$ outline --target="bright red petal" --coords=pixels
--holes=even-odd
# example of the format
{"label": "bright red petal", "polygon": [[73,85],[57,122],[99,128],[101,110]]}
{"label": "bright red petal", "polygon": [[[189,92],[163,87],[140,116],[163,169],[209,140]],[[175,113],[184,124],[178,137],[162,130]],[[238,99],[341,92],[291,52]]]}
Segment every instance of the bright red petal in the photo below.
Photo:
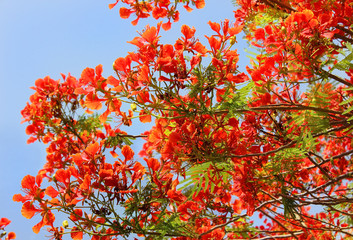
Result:
{"label": "bright red petal", "polygon": [[132,12],[131,10],[124,7],[121,7],[119,11],[120,17],[124,19],[125,19],[129,18]]}
{"label": "bright red petal", "polygon": [[0,228],[3,227],[4,227],[10,224],[11,222],[9,219],[5,218],[1,218],[0,223]]}
{"label": "bright red petal", "polygon": [[145,123],[151,122],[152,120],[151,115],[146,114],[144,111],[141,111],[139,115],[140,122]]}
{"label": "bright red petal", "polygon": [[107,120],[108,115],[109,117],[110,111],[108,110],[106,110],[103,114],[99,116],[99,119],[101,123],[105,123]]}
{"label": "bright red petal", "polygon": [[97,152],[98,154],[99,148],[100,150],[99,144],[98,142],[93,143],[95,144],[91,144],[86,148],[85,152],[92,156],[94,156]]}
{"label": "bright red petal", "polygon": [[46,188],[45,193],[47,195],[53,198],[55,198],[59,193],[59,192],[55,190],[52,186],[50,186]]}
{"label": "bright red petal", "polygon": [[101,102],[102,100],[97,97],[97,96],[92,93],[91,93],[87,95],[85,103],[86,107],[87,107],[93,110],[98,110],[102,108],[102,104]]}
{"label": "bright red petal", "polygon": [[31,199],[27,197],[24,197],[20,194],[15,194],[13,197],[13,201],[17,202],[21,202],[23,203]]}
{"label": "bright red petal", "polygon": [[91,187],[90,186],[91,180],[90,175],[86,174],[83,182],[80,186],[80,189],[87,190]]}
{"label": "bright red petal", "polygon": [[33,188],[35,185],[35,177],[31,176],[32,175],[28,175],[26,176],[22,179],[22,183],[21,181],[22,188],[27,189],[33,189]]}
{"label": "bright red petal", "polygon": [[9,234],[8,232],[7,238],[8,240],[15,239],[16,239],[16,234],[14,232],[10,232]]}
{"label": "bright red petal", "polygon": [[130,160],[132,159],[134,155],[134,151],[129,147],[131,146],[126,145],[122,147],[121,151],[124,156],[126,161]]}
{"label": "bright red petal", "polygon": [[34,207],[32,203],[28,202],[25,202],[22,207],[22,208],[21,212],[24,217],[28,219],[31,219],[36,213],[41,212],[41,210]]}
{"label": "bright red petal", "polygon": [[79,240],[83,239],[83,233],[79,231],[78,230],[76,227],[74,227],[71,232],[71,238],[74,240]]}
{"label": "bright red petal", "polygon": [[148,159],[146,160],[147,162],[148,167],[154,171],[156,171],[160,168],[160,164],[157,159],[153,158]]}
{"label": "bright red petal", "polygon": [[44,224],[43,225],[43,221],[40,221],[39,223],[32,227],[33,232],[37,234],[39,233],[41,228],[42,228]]}
{"label": "bright red petal", "polygon": [[203,0],[195,0],[195,5],[197,9],[201,9],[204,8],[205,4],[205,1]]}

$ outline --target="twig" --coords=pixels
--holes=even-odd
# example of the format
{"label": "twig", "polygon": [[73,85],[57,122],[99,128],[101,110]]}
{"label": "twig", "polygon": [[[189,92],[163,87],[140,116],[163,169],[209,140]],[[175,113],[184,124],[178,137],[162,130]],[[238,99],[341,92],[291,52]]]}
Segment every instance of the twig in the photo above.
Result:
{"label": "twig", "polygon": [[[333,79],[339,82],[348,86],[353,86],[353,84],[331,73],[326,71],[327,70],[320,69],[320,71],[324,74],[322,75],[327,75],[328,77]],[[350,40],[352,44],[353,44],[353,40]]]}
{"label": "twig", "polygon": [[[217,225],[214,227],[203,233],[199,234],[198,239],[201,239],[202,236],[206,235],[219,228],[222,228],[238,220],[239,219],[244,217],[248,215],[245,213],[241,215],[239,215],[225,223]],[[256,206],[255,211],[257,211],[268,204],[270,204],[278,201],[270,200],[260,204],[257,208]]]}

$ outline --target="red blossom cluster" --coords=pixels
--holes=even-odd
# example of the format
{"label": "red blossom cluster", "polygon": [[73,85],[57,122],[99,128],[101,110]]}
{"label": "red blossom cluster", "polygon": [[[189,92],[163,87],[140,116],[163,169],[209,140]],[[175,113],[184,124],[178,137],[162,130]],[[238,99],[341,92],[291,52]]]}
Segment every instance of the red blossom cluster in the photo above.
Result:
{"label": "red blossom cluster", "polygon": [[[199,9],[203,8],[205,5],[205,0],[196,0],[176,1],[172,4],[170,0],[146,1],[122,0],[121,2],[129,6],[127,7],[120,7],[119,12],[121,18],[125,19],[129,18],[133,13],[137,18],[131,22],[133,25],[137,25],[139,19],[144,18],[148,18],[152,15],[154,19],[166,18],[168,21],[162,24],[163,30],[169,30],[171,27],[171,21],[175,22],[179,22],[179,11],[177,8],[177,4],[183,4],[184,8],[189,12],[193,11],[193,8],[190,7],[190,4],[195,5],[196,8]],[[119,0],[117,0],[115,3],[109,4],[109,8],[112,9],[118,4]]]}

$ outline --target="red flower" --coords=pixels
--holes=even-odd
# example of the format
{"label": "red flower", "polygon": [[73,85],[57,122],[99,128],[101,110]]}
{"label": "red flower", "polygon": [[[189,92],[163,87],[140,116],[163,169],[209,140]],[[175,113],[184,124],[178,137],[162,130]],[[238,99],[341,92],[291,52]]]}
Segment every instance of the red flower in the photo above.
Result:
{"label": "red flower", "polygon": [[13,201],[20,202],[24,203],[28,201],[32,201],[36,199],[43,199],[44,195],[45,195],[43,190],[40,187],[42,181],[42,177],[43,176],[39,175],[36,177],[30,176],[32,175],[28,175],[23,178],[23,179],[21,183],[22,187],[22,191],[26,193],[25,197],[20,194],[15,194],[13,197]]}
{"label": "red flower", "polygon": [[124,145],[121,150],[121,152],[124,156],[125,158],[125,162],[126,162],[132,159],[134,155],[134,151],[129,147],[131,146],[125,145]]}
{"label": "red flower", "polygon": [[6,226],[10,224],[11,222],[9,219],[5,218],[1,218],[0,221],[0,230],[3,230]]}

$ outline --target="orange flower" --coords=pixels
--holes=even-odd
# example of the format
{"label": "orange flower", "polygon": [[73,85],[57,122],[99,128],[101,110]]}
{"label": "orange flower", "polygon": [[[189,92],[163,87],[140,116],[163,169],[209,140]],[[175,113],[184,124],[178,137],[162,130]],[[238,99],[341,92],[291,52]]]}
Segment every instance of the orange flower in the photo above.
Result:
{"label": "orange flower", "polygon": [[125,158],[125,162],[130,160],[132,159],[134,155],[134,151],[129,147],[131,146],[125,145],[124,145],[121,150],[121,152],[124,156]]}
{"label": "orange flower", "polygon": [[196,31],[197,30],[193,27],[194,28],[190,28],[188,25],[184,25],[181,27],[181,31],[183,35],[184,35],[186,39],[190,39],[190,38],[194,37],[194,35]]}
{"label": "orange flower", "polygon": [[20,202],[24,203],[28,201],[31,201],[36,198],[43,199],[44,195],[45,195],[43,190],[38,187],[41,185],[42,180],[42,176],[37,176],[36,178],[30,175],[26,175],[23,179],[21,183],[22,187],[22,191],[26,193],[25,197],[20,194],[15,194],[13,197],[13,201]]}
{"label": "orange flower", "polygon": [[194,0],[195,5],[197,9],[201,9],[204,8],[205,4],[205,1],[203,0]]}
{"label": "orange flower", "polygon": [[139,118],[142,124],[143,123],[147,123],[152,121],[151,115],[150,115],[143,110],[139,113]]}
{"label": "orange flower", "polygon": [[70,235],[72,236],[70,237],[74,240],[79,240],[83,239],[83,232],[78,230],[78,229],[77,227],[73,227],[73,228]]}
{"label": "orange flower", "polygon": [[102,104],[101,102],[106,100],[102,99],[99,99],[98,96],[93,93],[89,93],[86,98],[85,104],[87,108],[89,108],[93,110],[98,110],[102,108]]}
{"label": "orange flower", "polygon": [[8,219],[6,218],[1,218],[0,221],[0,229],[2,229],[3,230],[6,226],[10,224],[12,222]]}
{"label": "orange flower", "polygon": [[120,17],[124,19],[125,19],[129,18],[131,14],[133,11],[124,7],[121,7],[119,11]]}
{"label": "orange flower", "polygon": [[150,159],[145,159],[146,163],[147,161],[148,168],[150,168],[153,172],[154,170],[154,172],[159,170],[160,166],[160,164],[158,160],[154,158],[148,158]]}
{"label": "orange flower", "polygon": [[16,234],[13,232],[9,232],[6,239],[5,240],[17,239],[16,238]]}

